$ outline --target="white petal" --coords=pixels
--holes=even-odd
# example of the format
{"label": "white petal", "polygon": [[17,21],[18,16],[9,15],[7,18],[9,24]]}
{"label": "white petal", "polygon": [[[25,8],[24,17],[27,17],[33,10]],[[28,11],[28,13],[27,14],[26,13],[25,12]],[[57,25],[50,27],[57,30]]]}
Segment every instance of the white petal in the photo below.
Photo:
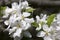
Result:
{"label": "white petal", "polygon": [[14,33],[12,32],[16,31],[17,27],[13,27],[12,29],[9,29],[9,34]]}
{"label": "white petal", "polygon": [[32,26],[30,24],[25,22],[25,21],[22,20],[21,25],[22,29],[25,30],[26,30]]}
{"label": "white petal", "polygon": [[36,16],[37,23],[41,22],[40,21],[40,17],[38,16]]}
{"label": "white petal", "polygon": [[43,25],[43,30],[47,32],[49,32],[51,30],[49,26],[48,28],[48,25]]}
{"label": "white petal", "polygon": [[59,27],[58,25],[56,30],[60,30],[60,25]]}
{"label": "white petal", "polygon": [[28,23],[33,23],[34,21],[34,19],[32,18],[28,19],[30,18],[25,18],[24,20]]}
{"label": "white petal", "polygon": [[46,19],[47,17],[46,13],[43,17],[43,19]]}
{"label": "white petal", "polygon": [[5,14],[5,16],[4,14],[2,18],[8,18],[9,14]]}
{"label": "white petal", "polygon": [[31,32],[25,31],[24,34],[25,37],[27,37],[31,38],[33,36],[29,33]]}
{"label": "white petal", "polygon": [[14,2],[13,4],[12,2],[12,7],[13,9],[17,9],[18,7],[18,3]]}
{"label": "white petal", "polygon": [[46,33],[44,31],[40,31],[39,33],[38,31],[37,37],[44,37]]}
{"label": "white petal", "polygon": [[58,14],[57,15],[57,20],[60,20],[60,13]]}
{"label": "white petal", "polygon": [[21,37],[22,29],[20,28],[18,29],[17,29],[15,33],[13,35],[14,39],[16,37]]}
{"label": "white petal", "polygon": [[24,8],[28,7],[28,3],[29,2],[25,1],[23,2],[22,3],[22,8]]}
{"label": "white petal", "polygon": [[16,20],[16,15],[12,15],[11,17],[10,15],[9,21],[10,23],[14,23]]}
{"label": "white petal", "polygon": [[24,28],[25,28],[26,24],[26,23],[23,19],[21,22],[21,27]]}
{"label": "white petal", "polygon": [[7,12],[7,14],[12,12],[13,10],[7,7],[5,11],[6,14]]}
{"label": "white petal", "polygon": [[4,22],[5,25],[9,25],[9,21],[8,20]]}
{"label": "white petal", "polygon": [[42,22],[47,23],[46,18],[47,18],[45,14],[41,20]]}
{"label": "white petal", "polygon": [[48,36],[46,36],[45,35],[44,40],[54,40]]}
{"label": "white petal", "polygon": [[30,9],[32,7],[26,7],[26,9]]}
{"label": "white petal", "polygon": [[23,16],[26,17],[30,16],[31,13],[25,12],[23,12]]}
{"label": "white petal", "polygon": [[25,29],[26,30],[30,28],[31,26],[31,24],[27,23]]}

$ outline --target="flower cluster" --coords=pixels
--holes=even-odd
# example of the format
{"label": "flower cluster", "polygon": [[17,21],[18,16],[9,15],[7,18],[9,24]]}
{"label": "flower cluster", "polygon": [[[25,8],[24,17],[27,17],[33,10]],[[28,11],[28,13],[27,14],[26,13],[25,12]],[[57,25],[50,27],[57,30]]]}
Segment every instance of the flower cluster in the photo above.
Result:
{"label": "flower cluster", "polygon": [[15,2],[13,3],[12,4],[12,8],[6,7],[5,11],[4,12],[3,18],[8,18],[8,19],[4,21],[4,24],[8,26],[5,30],[6,31],[10,32],[9,33],[9,36],[10,34],[12,38],[13,36],[14,40],[21,40],[24,35],[27,37],[32,38],[32,34],[27,30],[32,27],[36,27],[36,31],[39,32],[35,35],[38,37],[41,37],[45,40],[60,40],[60,17],[59,19],[60,15],[60,14],[56,14],[58,15],[54,14],[50,15],[50,16],[46,14],[41,14],[40,16],[36,15],[36,17],[35,21],[33,17],[31,18],[28,17],[31,16],[31,12],[32,13],[34,9],[30,7],[29,6],[27,1],[20,2],[22,1],[20,0],[19,3],[19,4]]}
{"label": "flower cluster", "polygon": [[[9,35],[10,35],[15,38],[17,37],[20,39],[21,39],[24,33],[26,36],[31,38],[32,36],[27,30],[31,27],[31,23],[35,21],[34,20],[33,18],[27,18],[32,14],[26,11],[21,12],[23,11],[21,10],[26,10],[32,8],[28,6],[28,2],[26,1],[23,2],[19,2],[19,6],[18,3],[14,2],[13,4],[12,2],[12,8],[7,7],[4,12],[5,15],[3,15],[3,18],[7,18],[8,17],[10,18],[8,20],[4,21],[4,24],[8,26],[6,30],[9,31]],[[9,17],[9,16],[10,16],[11,17]],[[16,40],[17,39],[15,39],[15,40]]]}
{"label": "flower cluster", "polygon": [[[39,16],[36,16],[36,20],[39,26],[35,29],[38,31],[39,31],[36,36],[39,37],[43,37],[44,40],[60,40],[60,31],[59,33],[60,29],[60,25],[59,27],[60,23],[59,24],[60,19],[59,16],[60,18],[60,14],[57,14],[57,16],[54,14],[53,14],[49,16],[47,16],[46,14],[42,16],[44,17],[40,18]],[[53,17],[54,16],[56,17]],[[52,21],[52,19],[53,19],[53,20]],[[51,22],[52,22],[52,23],[51,24]]]}

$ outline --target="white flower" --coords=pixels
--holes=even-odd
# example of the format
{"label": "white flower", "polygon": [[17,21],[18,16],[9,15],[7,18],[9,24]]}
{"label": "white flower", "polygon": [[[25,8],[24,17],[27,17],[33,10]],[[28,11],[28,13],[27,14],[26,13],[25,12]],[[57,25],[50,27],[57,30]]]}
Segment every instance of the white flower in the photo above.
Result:
{"label": "white flower", "polygon": [[[50,33],[49,33],[51,31],[51,28],[46,25],[43,25],[42,29],[44,30],[38,33],[37,35],[39,36],[38,34],[40,33],[40,37],[41,35],[43,36],[44,35],[45,36],[45,35],[50,35]],[[44,34],[42,35],[42,34]]]}
{"label": "white flower", "polygon": [[46,21],[47,15],[45,14],[41,20],[42,21],[46,23],[48,22]]}
{"label": "white flower", "polygon": [[40,18],[39,16],[36,16],[37,23],[38,22],[40,22],[38,21],[46,23],[47,14],[46,16],[46,14],[42,16],[44,17]]}
{"label": "white flower", "polygon": [[[37,37],[43,37],[44,39],[45,40],[55,40],[60,39],[58,37],[60,37],[59,33],[60,34],[59,30],[55,30],[57,29],[53,27],[56,27],[51,25],[49,28],[45,23],[42,27],[43,31],[41,31],[37,33]],[[58,36],[58,35],[59,35],[59,36]]]}
{"label": "white flower", "polygon": [[46,23],[47,21],[46,20],[47,16],[45,15],[41,18],[38,16],[36,16],[36,20],[39,26],[39,27],[36,28],[36,30],[40,30],[42,27],[41,22]]}
{"label": "white flower", "polygon": [[[18,37],[18,40],[21,40],[22,36],[24,35],[31,38],[33,36],[28,32],[28,30],[31,27],[31,23],[34,22],[34,19],[33,18],[26,18],[29,17],[32,14],[27,12],[22,12],[22,10],[24,8],[26,9],[28,7],[28,2],[27,1],[22,2],[19,4],[15,2],[14,3],[12,3],[12,8],[10,8],[5,10],[7,15],[8,14],[7,17],[10,15],[10,16],[8,20],[4,21],[5,24],[6,25],[8,26],[6,30],[8,30],[9,31],[9,35],[12,35],[13,38],[14,38],[14,40],[17,40]],[[20,36],[20,39],[19,39]],[[10,28],[10,27],[12,27]],[[23,34],[23,33],[25,33]],[[8,10],[9,10],[9,11]],[[8,12],[7,12],[8,11]]]}
{"label": "white flower", "polygon": [[[30,16],[30,13],[24,12],[23,14],[19,15],[13,14],[15,15],[10,16],[9,20],[4,22],[6,25],[10,25],[9,28],[10,26],[13,27],[19,25],[23,28],[28,29],[30,26],[31,28],[31,23],[33,22],[33,18],[29,19],[27,18],[27,20],[25,20],[26,17]],[[28,21],[29,21],[29,22],[28,23]]]}
{"label": "white flower", "polygon": [[50,37],[52,33],[56,33],[54,32],[54,28],[53,30],[51,25],[51,27],[47,27],[49,26],[45,24],[42,26],[43,31],[38,32],[37,37],[43,37],[44,39],[45,40],[49,40],[47,39],[52,40],[52,38]]}
{"label": "white flower", "polygon": [[[23,18],[22,16],[24,16],[22,13],[19,17],[19,14],[17,17],[16,14],[15,14],[11,16],[10,16],[9,20],[6,22],[7,21],[3,22],[7,25],[9,25],[7,28],[9,31],[10,29],[9,34],[13,33],[13,37],[15,38],[16,36],[20,37],[23,30],[24,31],[25,31],[31,27],[31,23],[28,22],[24,20],[25,18],[25,17],[29,17],[27,16],[26,16]],[[30,21],[32,20],[30,19],[29,19]],[[12,28],[13,29],[10,28],[11,26]],[[16,28],[17,29],[14,28],[15,26]],[[29,37],[31,37],[30,35]],[[20,31],[21,31],[21,32],[20,33]],[[27,36],[28,36],[28,35],[27,34]]]}

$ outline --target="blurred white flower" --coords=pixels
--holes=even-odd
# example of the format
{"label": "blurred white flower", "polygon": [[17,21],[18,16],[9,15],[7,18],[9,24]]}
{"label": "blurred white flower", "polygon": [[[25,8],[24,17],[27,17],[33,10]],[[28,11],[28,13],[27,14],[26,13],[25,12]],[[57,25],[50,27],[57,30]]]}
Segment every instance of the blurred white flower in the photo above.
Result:
{"label": "blurred white flower", "polygon": [[[9,34],[14,34],[12,35],[15,39],[16,35],[17,37],[21,37],[22,34],[20,34],[24,31],[25,31],[30,28],[31,27],[31,23],[35,21],[34,20],[33,18],[30,19],[26,17],[30,16],[30,13],[26,12],[21,13],[23,14],[17,15],[15,14],[10,16],[10,18],[4,22],[7,26],[8,25],[7,29],[5,30],[9,30]],[[28,36],[26,32],[25,32],[25,35],[29,37],[31,38],[33,36],[29,34],[31,33],[28,33]],[[10,27],[11,27],[11,28],[10,29]]]}
{"label": "blurred white flower", "polygon": [[42,16],[44,17],[40,18],[39,16],[36,16],[36,19],[37,23],[42,22],[46,23],[47,21],[46,22],[47,16],[46,14]]}
{"label": "blurred white flower", "polygon": [[[7,8],[5,11],[5,15],[2,17],[6,18],[5,17],[7,18],[9,15],[9,19],[5,21],[4,20],[4,24],[8,26],[6,29],[8,32],[9,30],[9,35],[10,35],[15,39],[13,40],[17,40],[18,37],[18,40],[21,40],[21,39],[23,36],[24,35],[31,38],[33,36],[29,33],[31,32],[28,32],[28,30],[31,26],[31,23],[35,22],[34,21],[34,19],[32,18],[27,18],[32,14],[27,12],[22,12],[22,9],[25,9],[29,7],[28,4],[28,3],[29,2],[25,1],[20,3],[19,4],[15,2],[13,3],[12,4],[12,8]],[[20,39],[19,38],[20,36]]]}
{"label": "blurred white flower", "polygon": [[43,37],[47,35],[50,35],[51,28],[46,25],[43,25],[42,27],[43,31],[38,32],[37,36],[39,37]]}
{"label": "blurred white flower", "polygon": [[57,29],[53,27],[56,27],[51,25],[49,28],[48,25],[44,24],[42,27],[43,30],[38,32],[37,35],[37,37],[43,37],[44,39],[45,40],[55,40],[60,39],[57,37],[60,37],[60,36],[57,36],[60,34],[59,30],[55,30]]}
{"label": "blurred white flower", "polygon": [[36,30],[40,30],[42,27],[41,23],[47,23],[46,18],[48,17],[45,15],[44,14],[42,18],[41,18],[38,16],[36,16],[36,20],[38,25],[40,26],[36,28]]}
{"label": "blurred white flower", "polygon": [[54,40],[49,36],[51,36],[56,33],[54,32],[56,31],[53,27],[53,26],[48,27],[48,26],[49,25],[46,24],[42,25],[42,27],[43,31],[38,32],[37,36],[39,37],[43,37],[44,39],[45,40],[49,39],[50,40]]}

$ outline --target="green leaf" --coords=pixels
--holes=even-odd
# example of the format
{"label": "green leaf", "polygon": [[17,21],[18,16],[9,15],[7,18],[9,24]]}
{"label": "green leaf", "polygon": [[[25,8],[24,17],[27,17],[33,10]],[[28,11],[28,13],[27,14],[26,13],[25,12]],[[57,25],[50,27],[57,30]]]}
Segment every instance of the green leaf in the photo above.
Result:
{"label": "green leaf", "polygon": [[38,27],[39,25],[35,22],[33,22],[32,25],[34,27]]}
{"label": "green leaf", "polygon": [[51,23],[53,22],[54,18],[56,15],[57,14],[53,14],[49,16],[47,20],[47,23],[50,28]]}
{"label": "green leaf", "polygon": [[2,7],[1,5],[0,10],[5,10],[6,8],[7,7]]}
{"label": "green leaf", "polygon": [[27,10],[26,8],[26,12],[32,12],[36,9],[32,8],[28,8]]}
{"label": "green leaf", "polygon": [[3,12],[6,8],[7,7],[2,7],[1,5],[0,10],[0,17],[3,16]]}

